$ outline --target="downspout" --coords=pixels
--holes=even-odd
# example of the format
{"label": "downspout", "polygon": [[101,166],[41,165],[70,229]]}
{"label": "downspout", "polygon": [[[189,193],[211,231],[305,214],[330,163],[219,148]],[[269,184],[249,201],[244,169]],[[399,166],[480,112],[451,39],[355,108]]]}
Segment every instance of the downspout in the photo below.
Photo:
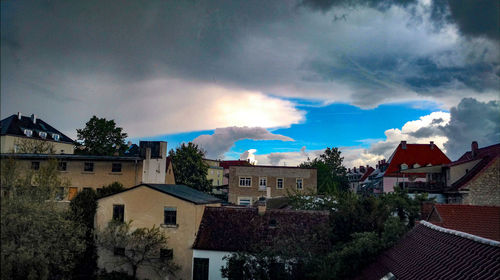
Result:
{"label": "downspout", "polygon": [[137,164],[137,159],[133,160],[135,161],[135,176],[134,180],[135,182],[134,186],[139,184],[138,183],[137,181],[138,179],[137,169],[138,171]]}

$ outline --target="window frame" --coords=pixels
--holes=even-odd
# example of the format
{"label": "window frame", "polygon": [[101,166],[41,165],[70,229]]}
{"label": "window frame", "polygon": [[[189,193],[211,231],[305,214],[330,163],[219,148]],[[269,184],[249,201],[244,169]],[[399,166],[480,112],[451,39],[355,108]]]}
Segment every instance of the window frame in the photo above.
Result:
{"label": "window frame", "polygon": [[[111,172],[114,173],[122,173],[122,163],[112,163],[112,165]],[[116,167],[118,166],[120,167],[115,169],[115,167]]]}
{"label": "window frame", "polygon": [[[94,172],[94,162],[84,162],[84,167],[83,171],[86,172]],[[89,169],[87,168],[87,166],[91,166],[93,168]]]}
{"label": "window frame", "polygon": [[40,169],[40,161],[31,161],[31,170],[35,170],[36,171]]}
{"label": "window frame", "polygon": [[[58,163],[57,170],[60,171],[67,171],[67,162],[65,161],[59,161]],[[65,168],[62,168],[63,167]]]}
{"label": "window frame", "polygon": [[[239,176],[239,187],[252,187],[252,177],[250,176]],[[242,181],[243,178],[245,185],[241,185]],[[246,185],[246,183],[249,183],[249,185]]]}
{"label": "window frame", "polygon": [[[276,189],[284,189],[284,178],[276,178]],[[281,187],[279,187],[279,180],[281,180]]]}
{"label": "window frame", "polygon": [[194,257],[193,260],[193,280],[207,280],[209,279],[210,267],[210,259],[208,258],[200,258]]}
{"label": "window frame", "polygon": [[[176,227],[178,226],[177,221],[177,207],[168,206],[164,206],[164,218],[162,226],[163,225],[169,227]],[[168,212],[168,216],[167,214]]]}
{"label": "window frame", "polygon": [[[242,196],[243,197],[238,197],[237,200],[238,205],[244,206],[251,206],[252,204],[252,197],[248,197]],[[249,204],[248,205],[246,204],[241,204],[241,200],[248,200],[249,202]]]}
{"label": "window frame", "polygon": [[[124,222],[125,220],[125,213],[124,208],[125,210],[125,205],[123,204],[113,204],[113,209],[112,220],[120,222]],[[116,209],[120,209],[121,207],[121,216],[120,213],[116,212]]]}
{"label": "window frame", "polygon": [[[296,189],[299,190],[303,190],[304,188],[304,183],[303,178],[296,178]],[[299,189],[299,180],[300,182],[300,186],[301,186]]]}

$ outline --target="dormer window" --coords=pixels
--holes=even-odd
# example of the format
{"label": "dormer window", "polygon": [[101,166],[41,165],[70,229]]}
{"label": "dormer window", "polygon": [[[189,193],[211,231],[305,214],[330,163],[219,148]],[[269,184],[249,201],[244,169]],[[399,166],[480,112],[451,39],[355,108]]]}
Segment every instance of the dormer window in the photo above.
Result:
{"label": "dormer window", "polygon": [[416,162],[413,166],[413,168],[418,168],[421,166],[417,163]]}
{"label": "dormer window", "polygon": [[408,169],[408,165],[404,163],[402,164],[401,164],[400,168],[401,170],[405,170]]}
{"label": "dormer window", "polygon": [[33,131],[29,129],[24,129],[24,134],[29,137],[32,137]]}
{"label": "dormer window", "polygon": [[60,137],[60,135],[55,133],[54,134],[53,132],[52,137],[55,141],[59,141]]}
{"label": "dormer window", "polygon": [[47,137],[47,133],[45,132],[39,132],[39,136],[44,139]]}

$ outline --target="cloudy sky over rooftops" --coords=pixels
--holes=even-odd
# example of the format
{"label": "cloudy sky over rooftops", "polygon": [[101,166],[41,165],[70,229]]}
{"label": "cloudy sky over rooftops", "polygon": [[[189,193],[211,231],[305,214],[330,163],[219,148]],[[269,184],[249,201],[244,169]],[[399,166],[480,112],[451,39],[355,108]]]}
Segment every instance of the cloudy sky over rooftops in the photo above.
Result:
{"label": "cloudy sky over rooftops", "polygon": [[471,140],[478,140],[481,146],[492,144],[500,140],[500,62],[498,1],[424,1],[329,0],[325,1],[124,1],[111,1],[3,1],[1,12],[1,118],[17,112],[34,113],[71,136],[93,115],[115,119],[134,141],[149,138],[169,141],[170,148],[183,141],[195,141],[204,147],[210,157],[236,158],[253,154],[260,163],[293,165],[329,146],[341,146],[348,164],[372,163],[390,154],[399,140],[426,142],[433,140],[453,158],[468,149]]}

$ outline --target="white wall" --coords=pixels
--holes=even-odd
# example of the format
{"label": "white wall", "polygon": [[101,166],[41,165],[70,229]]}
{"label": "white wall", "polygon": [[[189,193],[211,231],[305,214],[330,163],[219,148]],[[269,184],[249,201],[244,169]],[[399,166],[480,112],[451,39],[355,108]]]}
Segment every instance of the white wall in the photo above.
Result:
{"label": "white wall", "polygon": [[222,278],[221,273],[221,267],[226,266],[226,261],[222,257],[233,254],[231,252],[217,251],[201,250],[193,249],[193,258],[209,258],[209,280],[225,279],[227,278]]}

